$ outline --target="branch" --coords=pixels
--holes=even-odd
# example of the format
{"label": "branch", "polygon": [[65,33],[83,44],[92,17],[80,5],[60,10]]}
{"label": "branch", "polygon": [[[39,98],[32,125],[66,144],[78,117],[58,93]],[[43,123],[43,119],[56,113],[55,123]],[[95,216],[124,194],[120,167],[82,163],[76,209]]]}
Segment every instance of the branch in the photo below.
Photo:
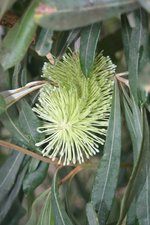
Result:
{"label": "branch", "polygon": [[58,164],[58,160],[57,159],[53,161],[51,159],[44,157],[43,156],[31,151],[24,148],[11,143],[5,142],[7,141],[0,140],[0,146],[6,147],[6,148],[18,151],[18,152],[22,152],[24,154],[32,157],[38,160],[42,161],[46,163],[51,163]]}
{"label": "branch", "polygon": [[66,181],[74,176],[79,172],[82,170],[83,170],[82,165],[79,165],[70,172],[61,180],[60,179],[59,186],[64,184]]}
{"label": "branch", "polygon": [[[43,156],[31,151],[17,145],[10,143],[6,141],[0,140],[0,146],[6,147],[6,148],[20,152],[21,152],[26,155],[31,156],[31,157],[49,164],[51,163],[56,164],[58,165],[58,161],[57,159],[53,160],[49,158]],[[76,166],[78,166],[82,168],[83,169],[90,169],[88,168],[96,169],[98,165],[95,163],[88,163],[86,162],[84,163],[80,165],[81,164],[76,164]],[[59,167],[63,167],[63,162],[59,164]],[[70,164],[68,165],[64,165],[67,166],[75,166],[74,164]]]}

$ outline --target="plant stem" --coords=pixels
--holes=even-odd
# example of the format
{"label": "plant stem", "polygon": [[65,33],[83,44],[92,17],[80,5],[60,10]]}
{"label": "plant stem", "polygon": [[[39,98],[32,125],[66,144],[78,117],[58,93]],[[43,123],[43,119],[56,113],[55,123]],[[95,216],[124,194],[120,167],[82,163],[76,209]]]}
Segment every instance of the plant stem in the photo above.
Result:
{"label": "plant stem", "polygon": [[79,165],[70,172],[59,182],[59,186],[64,184],[66,181],[74,176],[79,172],[84,169],[81,167],[83,166]]}
{"label": "plant stem", "polygon": [[53,163],[57,164],[58,162],[58,160],[52,161],[51,159],[44,157],[43,156],[31,151],[24,148],[11,143],[5,142],[7,141],[0,140],[0,146],[6,147],[6,148],[18,151],[23,153],[24,154],[28,155],[38,160],[48,163]]}

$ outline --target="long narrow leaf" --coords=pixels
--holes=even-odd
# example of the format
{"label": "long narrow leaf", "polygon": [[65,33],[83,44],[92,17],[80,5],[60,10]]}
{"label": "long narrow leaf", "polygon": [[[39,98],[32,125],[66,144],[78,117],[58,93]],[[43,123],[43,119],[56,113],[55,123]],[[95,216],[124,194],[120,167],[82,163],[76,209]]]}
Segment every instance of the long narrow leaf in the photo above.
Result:
{"label": "long narrow leaf", "polygon": [[[54,0],[49,1],[45,0],[44,0],[42,5],[37,8],[35,16],[35,21],[39,24],[44,27],[50,28],[54,30],[66,30],[85,26],[113,17],[122,13],[128,12],[133,10],[139,7],[139,4],[134,0],[121,0],[123,1],[117,0],[108,0],[106,1],[102,0],[96,1],[98,0],[92,0],[94,1],[90,2],[87,0],[73,1],[75,0],[67,0],[63,1],[63,5],[61,0],[56,1]],[[43,6],[44,3],[44,8]]]}
{"label": "long narrow leaf", "polygon": [[4,113],[6,109],[6,103],[4,98],[1,94],[0,97],[0,114]]}
{"label": "long narrow leaf", "polygon": [[40,134],[36,130],[39,125],[40,127],[41,122],[40,121],[37,117],[32,110],[31,106],[30,106],[26,100],[21,100],[19,103],[20,108],[19,113],[19,120],[18,118],[19,125],[21,129],[25,136],[29,137],[28,138],[29,143],[35,147],[35,143],[39,141],[42,138]]}
{"label": "long narrow leaf", "polygon": [[[142,132],[143,128],[142,127],[142,123],[141,112],[139,107],[134,100],[133,96],[131,94],[131,99],[132,103],[131,105],[129,101],[127,101],[128,96],[124,89],[123,92],[123,93],[125,97],[127,98],[123,97],[123,101],[125,114],[127,125],[130,133],[131,139],[132,140],[134,165],[136,165],[136,164],[141,147],[142,141]],[[143,190],[140,194],[138,201],[134,200],[131,199],[131,205],[128,214],[127,221],[127,225],[133,224],[134,220],[135,222],[136,216],[140,221],[141,219],[141,217],[145,217],[145,211],[144,211],[140,211],[140,214],[138,209],[141,208],[142,202],[145,197],[147,191],[145,186],[144,185]],[[137,209],[137,217],[136,214],[136,207]],[[147,170],[146,173],[147,175]],[[143,212],[143,216],[142,213],[142,212]],[[141,225],[143,224],[142,222]]]}
{"label": "long narrow leaf", "polygon": [[18,123],[18,118],[17,118],[18,116],[15,112],[11,110],[12,111],[7,112],[2,114],[0,118],[1,121],[8,130],[12,135],[12,137],[13,137],[19,142],[17,143],[21,143],[27,146],[31,146],[29,144],[29,139],[27,137],[22,131]]}
{"label": "long narrow leaf", "polygon": [[29,219],[26,224],[27,225],[54,225],[53,214],[51,206],[51,188],[48,188],[48,189],[38,196],[34,201],[32,205],[31,214]]}
{"label": "long narrow leaf", "polygon": [[86,213],[88,221],[88,224],[91,225],[99,225],[98,219],[96,213],[92,204],[90,203],[88,203],[86,207]]}
{"label": "long narrow leaf", "polygon": [[127,224],[125,225],[131,225],[136,224],[136,218],[137,220],[136,215],[136,200],[133,200],[129,209],[127,216]]}
{"label": "long narrow leaf", "polygon": [[150,224],[150,171],[147,165],[146,164],[146,169],[145,167],[146,173],[145,171],[147,178],[146,176],[146,181],[144,186],[141,192],[140,193],[139,197],[138,197],[136,210],[137,216],[139,223],[139,225],[146,225]]}
{"label": "long narrow leaf", "polygon": [[136,103],[132,95],[132,103],[133,103],[132,105],[133,117],[132,119],[134,123],[134,127],[136,135],[135,138],[135,142],[136,142],[135,146],[133,150],[136,156],[135,159],[135,162],[138,157],[141,147],[143,135],[142,132],[143,128],[142,125],[143,127],[142,120],[142,114],[139,107]]}
{"label": "long narrow leaf", "polygon": [[36,170],[37,171],[30,172],[32,173],[27,174],[23,182],[23,189],[25,193],[28,193],[33,191],[36,187],[40,185],[46,176],[47,174],[48,167],[49,165],[43,162],[41,162],[39,166]]}
{"label": "long narrow leaf", "polygon": [[129,62],[128,66],[129,72],[129,81],[131,89],[132,95],[133,95],[135,100],[138,104],[139,100],[138,101],[139,96],[139,81],[140,73],[142,72],[143,68],[146,64],[148,60],[148,39],[148,17],[146,13],[143,9],[138,9],[140,10],[135,11],[134,15],[135,23],[135,27],[132,29],[131,34],[129,52]]}
{"label": "long narrow leaf", "polygon": [[142,140],[142,122],[141,113],[139,108],[136,104],[133,98],[132,99],[132,107],[131,109],[127,102],[127,101],[123,96],[123,102],[124,106],[125,116],[128,128],[130,133],[133,149],[134,161],[136,161],[138,157],[141,148]]}
{"label": "long narrow leaf", "polygon": [[62,45],[61,52],[60,50],[59,56],[62,56],[65,51],[69,46],[70,44],[71,46],[71,43],[77,39],[79,35],[81,28],[78,28],[70,30],[67,38]]}
{"label": "long narrow leaf", "polygon": [[120,164],[121,142],[121,124],[120,105],[119,90],[117,84],[115,84],[115,88],[113,96],[111,113],[107,135],[106,142],[104,148],[104,155],[100,163],[100,166],[97,172],[92,192],[91,200],[96,208],[96,209],[98,213],[100,224],[105,224],[111,207],[114,196],[117,183]]}
{"label": "long narrow leaf", "polygon": [[52,191],[52,204],[54,216],[55,224],[62,225],[73,225],[65,210],[65,209],[59,197],[58,189],[57,178],[57,174],[56,172],[53,178]]}
{"label": "long narrow leaf", "polygon": [[41,0],[37,0],[33,2],[32,1],[28,9],[22,19],[20,23],[18,21],[14,26],[11,30],[10,29],[3,41],[1,47],[2,52],[3,50],[3,54],[1,54],[0,62],[4,69],[6,69],[10,68],[16,64],[21,61],[21,60],[25,54],[32,40],[34,34],[36,30],[37,26],[33,19],[33,16],[35,12],[35,9],[40,1]]}
{"label": "long narrow leaf", "polygon": [[80,61],[82,70],[85,76],[88,77],[92,68],[95,56],[95,54],[97,43],[98,41],[101,28],[101,24],[100,23],[96,23],[84,28],[83,29],[81,32],[80,49]]}
{"label": "long narrow leaf", "polygon": [[129,56],[129,48],[130,40],[131,32],[131,28],[129,24],[128,19],[126,15],[127,14],[123,14],[121,17],[121,23],[122,27],[121,32],[122,30],[122,36],[124,48],[126,60],[128,64]]}
{"label": "long narrow leaf", "polygon": [[13,153],[3,165],[0,169],[0,204],[2,204],[2,202],[9,193],[13,187],[15,183],[16,178],[19,171],[19,169],[23,160],[24,156],[22,153],[13,152]]}
{"label": "long narrow leaf", "polygon": [[7,214],[18,197],[21,187],[22,183],[23,180],[28,167],[27,168],[27,164],[19,173],[17,177],[14,185],[11,189],[6,197],[4,202],[0,206],[0,225],[1,223],[6,216]]}
{"label": "long narrow leaf", "polygon": [[150,150],[149,152],[150,146],[149,133],[148,122],[146,117],[146,113],[144,111],[143,125],[144,129],[143,130],[143,140],[139,156],[130,178],[126,191],[123,198],[121,209],[120,218],[117,225],[121,225],[124,218],[129,208],[132,201],[140,192],[146,180],[146,175],[147,177],[146,171],[146,167],[150,168],[149,167],[150,155]]}
{"label": "long narrow leaf", "polygon": [[38,40],[35,47],[36,52],[41,56],[45,56],[50,52],[52,44],[52,39],[53,31],[49,29],[43,28],[40,33],[39,38],[38,36]]}

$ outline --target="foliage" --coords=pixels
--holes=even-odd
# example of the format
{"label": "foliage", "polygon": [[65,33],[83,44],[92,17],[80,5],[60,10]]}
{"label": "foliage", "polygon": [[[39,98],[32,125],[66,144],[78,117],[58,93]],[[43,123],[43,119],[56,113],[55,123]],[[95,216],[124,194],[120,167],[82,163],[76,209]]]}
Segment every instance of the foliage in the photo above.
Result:
{"label": "foliage", "polygon": [[[149,169],[150,153],[150,127],[149,123],[150,109],[149,97],[150,85],[150,66],[149,21],[150,3],[146,0],[95,0],[91,1],[83,0],[76,1],[72,0],[57,1],[53,0],[4,0],[0,4],[0,126],[1,167],[0,172],[0,224],[5,225],[21,224],[34,225],[74,225],[114,225],[145,225],[150,224],[150,173]],[[57,154],[50,158],[42,155],[42,146],[35,143],[42,143],[45,138],[44,132],[36,132],[43,130],[43,121],[33,112],[40,108],[38,101],[39,91],[43,109],[48,111],[52,107],[52,115],[57,116],[59,107],[61,116],[66,118],[63,110],[74,112],[79,107],[83,114],[87,113],[85,117],[89,122],[92,117],[94,106],[97,110],[93,117],[104,114],[106,100],[111,101],[111,108],[106,138],[104,134],[101,140],[105,140],[105,144],[97,146],[99,153],[95,156],[91,156],[84,161],[75,159],[72,164],[69,148],[66,156],[70,160],[64,165],[58,163],[59,158]],[[70,150],[75,149],[78,153],[84,149],[86,138],[89,138],[90,147],[95,144],[96,140],[81,134],[70,143]],[[98,117],[95,127],[90,131],[95,138],[101,139],[100,129],[104,129],[106,124]],[[108,77],[109,66],[104,68],[105,60],[97,63],[99,55],[110,61],[108,55],[116,66],[116,74],[112,77],[114,69]],[[49,98],[50,89],[57,89],[59,84],[64,92],[64,96],[53,93]],[[62,146],[62,153],[66,150],[62,143],[56,146],[57,142],[49,145],[49,149],[55,148],[57,153]],[[93,78],[93,71],[104,79],[103,86],[97,85],[96,78]],[[47,128],[46,135],[51,134],[50,128],[47,117],[43,114]],[[101,100],[103,87],[109,99]],[[43,65],[47,65],[48,73],[41,77],[44,70]],[[68,142],[63,132],[61,134],[65,141],[60,143]],[[113,96],[109,89],[113,83]],[[83,144],[79,150],[76,142]],[[67,57],[72,57],[68,61],[64,63]],[[94,83],[90,90],[90,82]],[[72,129],[70,129],[68,135],[70,137]],[[78,60],[73,57],[79,55]],[[45,89],[48,85],[48,94]],[[85,100],[88,92],[88,101]],[[77,137],[75,131],[73,136]],[[42,98],[43,89],[45,92]],[[80,82],[77,77],[81,77]],[[86,122],[87,130],[89,126]],[[50,105],[45,104],[49,101]],[[86,151],[90,152],[87,147]],[[76,164],[78,160],[80,164]]]}

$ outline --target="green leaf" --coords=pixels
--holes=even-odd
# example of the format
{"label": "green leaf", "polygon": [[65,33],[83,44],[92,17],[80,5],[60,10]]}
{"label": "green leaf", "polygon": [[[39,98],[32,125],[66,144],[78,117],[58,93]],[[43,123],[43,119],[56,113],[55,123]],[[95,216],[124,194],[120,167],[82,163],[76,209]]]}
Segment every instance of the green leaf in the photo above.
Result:
{"label": "green leaf", "polygon": [[[61,57],[62,57],[62,56],[67,48],[71,45],[72,42],[76,40],[79,35],[81,29],[80,28],[76,29],[73,29],[68,32],[61,32],[59,36],[58,34],[57,41],[54,42],[58,44],[55,45],[54,43],[55,55]],[[62,37],[61,35],[62,33]]]}
{"label": "green leaf", "polygon": [[142,140],[142,118],[139,107],[136,104],[133,98],[132,99],[132,105],[131,109],[130,107],[125,99],[126,98],[123,98],[123,102],[124,106],[125,116],[127,124],[130,134],[132,142],[134,158],[134,161],[136,161],[138,157],[141,148]]}
{"label": "green leaf", "polygon": [[33,18],[33,14],[34,16],[35,9],[40,1],[41,0],[34,0],[36,1],[32,1],[30,5],[24,15],[21,21],[17,22],[12,29],[11,28],[2,42],[1,47],[1,56],[0,60],[1,64],[5,70],[9,68],[10,68],[16,64],[21,61],[25,54],[32,40],[34,34],[36,30],[37,26],[34,21]]}
{"label": "green leaf", "polygon": [[117,222],[120,214],[119,215],[120,209],[120,200],[119,202],[116,196],[114,196],[114,197],[111,209],[107,222],[107,224],[111,224],[112,225],[112,224],[116,225]]}
{"label": "green leaf", "polygon": [[[34,224],[41,225],[54,225],[53,212],[52,213],[51,200],[51,188],[48,188],[48,189],[38,196],[35,200],[32,205],[31,214],[29,219],[26,225],[36,225]],[[39,215],[39,209],[41,210]]]}
{"label": "green leaf", "polygon": [[100,33],[101,28],[101,24],[100,23],[96,23],[82,29],[81,33],[80,46],[80,62],[82,70],[85,76],[88,77],[92,69],[93,63],[94,61],[96,48]]}
{"label": "green leaf", "polygon": [[52,189],[52,197],[51,195],[52,201],[52,205],[54,216],[55,224],[62,225],[73,225],[65,210],[63,205],[59,197],[57,180],[57,174],[56,172],[53,178]]}
{"label": "green leaf", "polygon": [[10,8],[11,8],[11,6],[17,1],[15,0],[7,0],[3,1],[0,1],[0,19],[1,19],[5,12]]}
{"label": "green leaf", "polygon": [[136,202],[137,201],[133,200],[129,209],[127,217],[127,225],[131,225],[136,224]]}
{"label": "green leaf", "polygon": [[1,94],[0,97],[0,115],[5,112],[6,108],[6,103],[4,98]]}
{"label": "green leaf", "polygon": [[34,158],[32,158],[30,162],[29,168],[28,171],[30,173],[34,172],[38,167],[39,166],[41,161],[38,160]]}
{"label": "green leaf", "polygon": [[7,214],[7,215],[3,221],[2,221],[1,225],[14,225],[18,224],[20,219],[25,215],[25,209],[23,208],[19,199],[19,195],[17,199],[16,197],[16,199],[13,203],[8,213]]}
{"label": "green leaf", "polygon": [[134,124],[135,134],[136,134],[134,142],[135,146],[134,144],[133,150],[136,156],[135,158],[135,162],[137,160],[141,147],[143,135],[142,132],[143,128],[142,125],[143,127],[142,120],[142,115],[141,113],[142,109],[140,109],[138,105],[136,103],[132,95],[132,103],[133,119],[132,117]]}
{"label": "green leaf", "polygon": [[[77,219],[78,219],[74,213],[72,209],[72,201],[69,200],[72,198],[72,183],[74,179],[71,178],[70,180],[63,185],[63,189],[66,191],[64,193],[65,207],[67,214],[71,220],[74,225],[80,225]],[[71,170],[68,168],[63,168],[63,170],[59,172],[62,172],[60,176],[63,177],[66,175],[66,171],[67,173]],[[80,184],[79,186],[81,187],[82,185]]]}
{"label": "green leaf", "polygon": [[54,35],[55,41],[53,43],[52,50],[52,54],[56,57],[61,57],[63,52],[63,47],[66,42],[66,39],[67,41],[69,35],[69,31],[64,31],[60,32],[55,32]]}
{"label": "green leaf", "polygon": [[56,56],[57,57],[61,58],[63,54],[64,54],[66,49],[72,44],[72,42],[76,40],[79,35],[81,29],[79,27],[78,29],[74,29],[67,31],[60,32],[56,32],[54,33],[54,37],[55,41],[53,43],[52,50],[52,54]]}
{"label": "green leaf", "polygon": [[115,87],[113,95],[112,105],[111,112],[107,134],[106,142],[104,148],[104,154],[100,162],[100,167],[98,168],[94,184],[92,191],[91,200],[95,207],[98,214],[100,225],[105,224],[111,207],[114,196],[117,183],[120,164],[121,142],[121,124],[120,105],[119,90],[117,84],[115,84]]}
{"label": "green leaf", "polygon": [[145,169],[146,171],[146,180],[145,185],[144,185],[142,190],[141,191],[139,196],[138,197],[136,207],[137,205],[136,210],[137,216],[139,223],[139,225],[145,225],[150,224],[150,171],[147,165]]}
{"label": "green leaf", "polygon": [[26,100],[22,99],[19,103],[19,109],[20,107],[19,114],[19,118],[18,122],[22,132],[24,133],[27,138],[28,136],[28,142],[35,147],[35,143],[37,143],[43,137],[37,131],[37,126],[38,128],[41,124],[41,122],[38,118],[33,112],[31,107]]}
{"label": "green leaf", "polygon": [[38,221],[37,225],[52,225],[56,224],[54,222],[54,217],[52,207],[51,201],[50,196],[51,198],[50,194],[49,194],[46,199],[45,202],[45,203],[39,217],[39,221]]}
{"label": "green leaf", "polygon": [[23,182],[23,189],[25,193],[29,193],[34,191],[34,189],[42,183],[45,178],[47,174],[47,169],[48,171],[49,164],[48,164],[41,162],[37,169],[34,171],[27,174]]}
{"label": "green leaf", "polygon": [[20,74],[22,74],[21,71],[21,66],[22,68],[21,63],[19,63],[15,65],[14,70],[12,76],[12,89],[15,89],[20,88],[20,82],[19,77],[20,79]]}
{"label": "green leaf", "polygon": [[[126,101],[124,97],[123,99],[124,107],[126,120],[128,128],[130,133],[131,139],[132,140],[134,165],[137,161],[141,147],[142,141],[142,119],[141,112],[139,108],[136,104],[132,95],[131,96],[131,100],[127,102],[127,98],[129,98],[125,92],[125,90],[124,89],[124,94],[126,97]],[[136,200],[132,201],[128,215],[128,220],[127,220],[129,225],[134,223],[133,222],[135,221],[136,217],[136,205],[138,209],[138,207],[141,207],[141,204],[138,200],[138,203]],[[142,199],[141,197],[140,197],[142,193],[141,192],[139,198]],[[139,218],[138,212],[137,214],[137,218]],[[129,105],[127,104],[129,103]]]}
{"label": "green leaf", "polygon": [[136,103],[134,99],[134,98],[130,92],[130,98],[127,92],[122,85],[123,94],[124,94],[123,100],[125,113],[126,119],[126,120],[130,134],[133,146],[133,151],[135,154],[134,160],[135,162],[137,158],[140,150],[141,149],[142,137],[142,113],[141,115],[142,110]]}
{"label": "green leaf", "polygon": [[149,44],[148,21],[148,16],[144,10],[143,9],[139,9],[134,12],[134,20],[135,26],[136,27],[132,28],[130,41],[129,50],[129,62],[128,66],[129,72],[129,81],[131,89],[132,95],[133,95],[136,102],[138,103],[139,101],[139,78],[141,75],[143,69],[149,59],[149,52],[148,54],[149,49],[148,48]]}
{"label": "green leaf", "polygon": [[86,213],[88,221],[88,224],[91,225],[99,225],[98,219],[96,213],[92,204],[93,203],[88,203],[86,206]]}
{"label": "green leaf", "polygon": [[138,1],[143,7],[146,11],[150,12],[150,1],[148,0],[138,0]]}
{"label": "green leaf", "polygon": [[0,204],[2,204],[2,203],[13,187],[15,183],[17,174],[18,174],[19,170],[23,160],[24,156],[22,153],[19,153],[14,151],[13,153],[8,159],[2,166],[0,169]]}
{"label": "green leaf", "polygon": [[147,177],[146,170],[147,166],[149,169],[150,153],[149,151],[150,147],[149,133],[148,122],[146,117],[146,113],[144,110],[143,123],[143,139],[141,149],[139,154],[138,159],[130,177],[130,179],[128,183],[126,191],[123,198],[120,215],[120,218],[117,225],[121,225],[124,218],[126,214],[129,209],[131,203],[135,197],[136,196],[139,194],[146,180],[146,175]]}
{"label": "green leaf", "polygon": [[19,125],[18,122],[18,115],[19,114],[15,113],[15,111],[13,107],[12,109],[1,115],[0,120],[6,129],[11,133],[12,137],[16,140],[18,144],[20,143],[24,145],[25,146],[30,146],[28,138],[22,131],[22,130]]}
{"label": "green leaf", "polygon": [[[133,115],[131,110],[124,97],[123,100],[124,108],[126,123],[127,121],[127,126],[130,133],[131,138],[133,146],[133,147],[136,146],[137,146],[136,143],[136,133],[135,128],[134,124],[135,126],[133,119]],[[134,158],[135,160],[135,157]]]}
{"label": "green leaf", "polygon": [[129,48],[131,33],[131,28],[129,24],[128,19],[126,14],[123,14],[121,17],[121,27],[122,37],[124,48],[125,55],[127,64],[128,64],[129,56]]}
{"label": "green leaf", "polygon": [[27,71],[26,60],[24,60],[24,61],[15,65],[12,77],[12,89],[15,89],[20,88],[21,85],[22,87],[26,85],[27,83],[27,77],[28,73]]}
{"label": "green leaf", "polygon": [[[18,197],[22,184],[25,174],[27,170],[27,164],[19,173],[12,188],[10,189],[8,194],[5,198],[2,204],[1,203],[0,216],[0,225],[1,223],[6,216],[7,214]],[[6,185],[5,188],[7,187]]]}
{"label": "green leaf", "polygon": [[42,56],[46,56],[50,51],[51,50],[52,42],[53,31],[50,29],[42,28],[42,29],[38,38],[38,40],[36,44],[35,49],[38,54],[38,55]]}
{"label": "green leaf", "polygon": [[123,1],[117,0],[108,0],[104,2],[103,0],[92,0],[94,1],[90,2],[87,0],[73,1],[75,0],[67,0],[63,1],[63,5],[61,0],[55,1],[56,0],[49,1],[45,0],[42,5],[39,6],[36,11],[35,17],[34,17],[36,22],[42,26],[46,28],[49,28],[53,30],[66,30],[84,26],[98,22],[115,16],[125,12],[131,11],[137,8],[138,6],[137,2],[128,0],[121,0]]}

